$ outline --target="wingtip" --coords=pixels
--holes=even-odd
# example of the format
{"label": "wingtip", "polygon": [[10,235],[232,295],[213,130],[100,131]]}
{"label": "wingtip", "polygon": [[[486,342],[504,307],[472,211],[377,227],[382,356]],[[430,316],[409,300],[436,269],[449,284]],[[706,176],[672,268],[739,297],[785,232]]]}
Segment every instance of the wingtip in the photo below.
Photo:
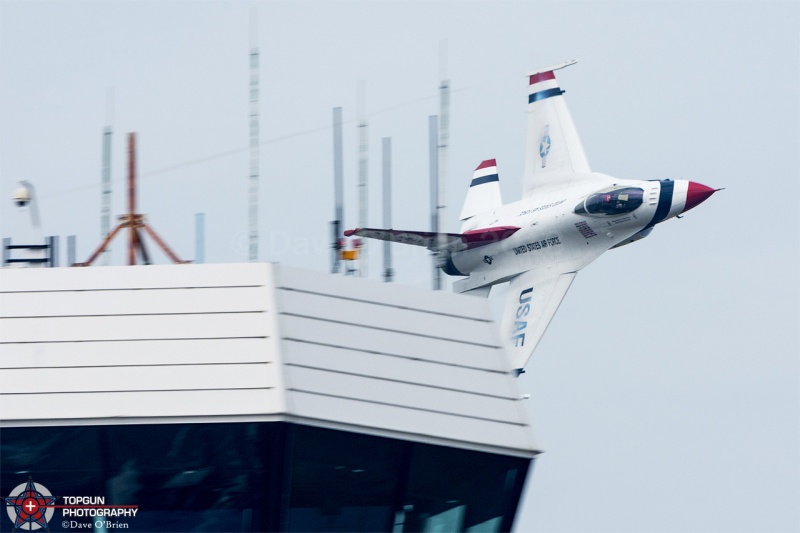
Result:
{"label": "wingtip", "polygon": [[347,237],[349,237],[355,234],[361,228],[357,228],[355,229],[349,230],[345,230],[344,232],[344,236]]}

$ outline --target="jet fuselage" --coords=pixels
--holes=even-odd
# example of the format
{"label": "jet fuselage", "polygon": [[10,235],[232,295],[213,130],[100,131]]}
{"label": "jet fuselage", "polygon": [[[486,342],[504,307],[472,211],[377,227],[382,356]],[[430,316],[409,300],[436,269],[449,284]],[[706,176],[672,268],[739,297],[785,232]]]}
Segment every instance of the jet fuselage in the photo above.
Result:
{"label": "jet fuselage", "polygon": [[710,196],[715,190],[686,180],[621,180],[599,173],[573,176],[569,183],[548,190],[538,191],[536,196],[498,207],[467,220],[462,231],[501,226],[521,228],[510,237],[478,248],[451,252],[443,267],[446,273],[470,277],[458,282],[457,290],[464,291],[503,281],[523,271],[542,268],[560,271],[568,264],[568,270],[577,271],[589,264],[606,250],[632,242],[647,235],[654,225],[690,209]]}

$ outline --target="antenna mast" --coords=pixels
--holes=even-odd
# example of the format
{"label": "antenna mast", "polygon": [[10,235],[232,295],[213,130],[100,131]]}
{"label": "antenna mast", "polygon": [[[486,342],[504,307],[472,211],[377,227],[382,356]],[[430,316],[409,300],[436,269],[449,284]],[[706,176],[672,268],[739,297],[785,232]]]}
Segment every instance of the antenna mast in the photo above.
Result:
{"label": "antenna mast", "polygon": [[[438,118],[435,114],[429,117],[429,159],[430,191],[431,225],[431,231],[437,235],[439,232],[439,203],[438,140],[439,135],[438,130]],[[441,274],[440,265],[442,260],[440,256],[442,252],[438,251],[433,254],[433,290],[441,290]],[[440,246],[441,242],[436,244]]]}
{"label": "antenna mast", "polygon": [[[391,137],[386,137],[382,139],[382,150],[383,178],[382,188],[383,202],[383,227],[388,228],[392,228],[391,221]],[[392,268],[391,255],[391,243],[388,241],[383,241],[383,248],[384,281],[389,282],[393,281],[394,272]]]}
{"label": "antenna mast", "polygon": [[333,239],[332,246],[333,251],[331,272],[336,274],[339,270],[340,262],[340,252],[342,248],[343,198],[342,124],[342,107],[335,107],[333,111],[334,155],[334,185],[335,207],[335,217],[332,223],[332,235]]}
{"label": "antenna mast", "polygon": [[205,262],[205,213],[196,213],[195,218],[195,263],[201,264]]}
{"label": "antenna mast", "polygon": [[[111,151],[113,112],[113,89],[107,89],[107,108],[106,125],[104,129],[103,136],[102,182],[101,203],[101,239],[105,239],[108,235],[111,229],[110,223],[111,203]],[[106,248],[103,253],[101,263],[106,266],[110,263],[110,249]]]}
{"label": "antenna mast", "polygon": [[[438,191],[437,218],[438,246],[439,252],[437,256],[439,267],[443,266],[445,258],[443,251],[446,242],[442,231],[441,224],[444,217],[444,211],[446,204],[446,195],[445,191],[447,179],[447,152],[449,141],[449,82],[446,77],[447,41],[440,41],[440,75],[441,79],[440,92],[439,133],[438,158]],[[437,269],[435,285],[435,290],[441,290],[441,272]]]}
{"label": "antenna mast", "polygon": [[[359,227],[364,228],[368,226],[368,137],[368,130],[365,111],[365,83],[363,80],[359,82],[358,100],[359,124],[358,124],[359,136]],[[367,252],[366,242],[362,241],[359,260],[359,277],[367,277]]]}
{"label": "antenna mast", "polygon": [[251,34],[250,63],[250,165],[249,188],[249,262],[258,261],[258,201],[259,179],[259,54],[257,32],[258,11],[254,8],[250,11]]}
{"label": "antenna mast", "polygon": [[73,263],[73,266],[90,266],[108,246],[115,236],[122,230],[127,228],[129,232],[128,265],[136,265],[136,254],[138,250],[145,264],[151,264],[150,258],[139,230],[140,228],[149,235],[169,258],[175,263],[189,263],[179,259],[176,255],[145,221],[144,215],[136,213],[136,133],[128,133],[128,213],[119,217],[120,223],[108,234],[86,262],[82,263]]}

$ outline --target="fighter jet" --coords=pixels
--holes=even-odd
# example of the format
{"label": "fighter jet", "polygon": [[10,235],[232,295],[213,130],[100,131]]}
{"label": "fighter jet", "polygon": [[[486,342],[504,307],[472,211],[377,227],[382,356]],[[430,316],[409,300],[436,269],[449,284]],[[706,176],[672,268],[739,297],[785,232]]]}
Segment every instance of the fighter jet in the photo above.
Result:
{"label": "fighter jet", "polygon": [[623,180],[591,170],[554,72],[577,62],[571,60],[529,72],[528,122],[522,200],[507,204],[502,204],[496,160],[492,159],[481,162],[475,171],[460,215],[461,233],[440,233],[361,228],[345,232],[346,237],[352,235],[426,247],[439,255],[445,274],[464,277],[453,283],[454,291],[487,297],[493,285],[510,282],[501,328],[502,337],[510,357],[511,371],[522,372],[578,272],[608,250],[629,244],[648,236],[656,225],[696,207],[718,190],[689,180]]}

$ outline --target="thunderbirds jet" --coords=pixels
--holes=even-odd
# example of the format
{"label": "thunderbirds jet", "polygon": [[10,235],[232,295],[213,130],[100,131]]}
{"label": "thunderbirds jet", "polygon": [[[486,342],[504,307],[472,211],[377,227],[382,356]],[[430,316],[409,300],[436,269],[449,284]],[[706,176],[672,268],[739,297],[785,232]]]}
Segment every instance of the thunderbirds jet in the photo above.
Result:
{"label": "thunderbirds jet", "polygon": [[529,72],[528,125],[522,200],[508,204],[502,204],[496,160],[484,160],[475,171],[460,216],[462,222],[461,233],[440,233],[363,228],[347,231],[346,236],[354,235],[426,247],[440,255],[443,271],[450,275],[466,277],[453,283],[455,291],[487,297],[493,285],[510,281],[502,325],[502,336],[514,369],[522,371],[578,272],[608,250],[628,244],[648,236],[657,224],[686,212],[709,198],[716,190],[690,180],[622,180],[591,170],[554,72],[577,62],[573,60]]}

